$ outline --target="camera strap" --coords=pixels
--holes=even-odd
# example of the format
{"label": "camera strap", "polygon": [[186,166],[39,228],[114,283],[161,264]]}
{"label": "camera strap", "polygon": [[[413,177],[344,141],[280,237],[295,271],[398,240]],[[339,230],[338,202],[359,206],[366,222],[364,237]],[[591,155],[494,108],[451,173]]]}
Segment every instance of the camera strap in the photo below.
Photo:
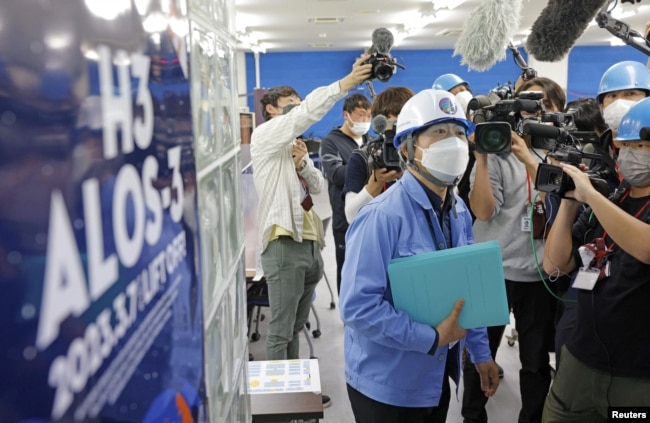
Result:
{"label": "camera strap", "polygon": [[[650,199],[646,201],[646,202],[634,215],[634,217],[638,219],[639,217],[643,212],[650,204]],[[631,190],[627,190],[621,199],[619,203],[620,204],[622,204],[629,195],[630,191]],[[611,251],[616,244],[614,241],[606,248]],[[604,241],[607,235],[607,231],[605,229],[601,237]]]}

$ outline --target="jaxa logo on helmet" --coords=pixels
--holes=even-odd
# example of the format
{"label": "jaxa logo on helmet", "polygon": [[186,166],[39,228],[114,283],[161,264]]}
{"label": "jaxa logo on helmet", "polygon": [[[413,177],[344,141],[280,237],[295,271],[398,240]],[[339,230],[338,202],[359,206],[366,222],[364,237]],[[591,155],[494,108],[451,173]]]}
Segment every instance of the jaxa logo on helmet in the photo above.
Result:
{"label": "jaxa logo on helmet", "polygon": [[448,114],[449,115],[454,115],[456,114],[458,109],[457,106],[454,101],[450,98],[445,97],[440,100],[439,103],[440,110],[444,113]]}
{"label": "jaxa logo on helmet", "polygon": [[450,122],[458,123],[464,127],[468,136],[474,132],[475,128],[474,124],[466,119],[464,111],[460,108],[454,95],[444,90],[427,89],[418,93],[407,101],[404,105],[398,116],[397,123],[396,135],[394,139],[394,145],[397,149],[403,140],[412,137],[412,134],[420,130],[439,123]]}

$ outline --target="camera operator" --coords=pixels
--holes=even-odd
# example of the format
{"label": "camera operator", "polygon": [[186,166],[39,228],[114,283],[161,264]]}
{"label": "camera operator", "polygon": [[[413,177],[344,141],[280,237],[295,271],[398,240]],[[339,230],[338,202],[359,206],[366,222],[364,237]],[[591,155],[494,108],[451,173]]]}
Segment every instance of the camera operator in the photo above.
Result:
{"label": "camera operator", "polygon": [[371,103],[365,95],[357,93],[347,97],[343,104],[343,113],[344,123],[339,127],[333,129],[323,138],[320,148],[320,156],[323,167],[323,171],[328,181],[328,191],[330,203],[332,210],[332,229],[336,252],[337,274],[337,293],[340,292],[341,271],[345,256],[345,234],[349,225],[346,219],[342,194],[344,184],[347,165],[353,151],[367,143],[369,139],[368,132],[370,128],[371,112],[370,114]]}
{"label": "camera operator", "polygon": [[[551,371],[549,363],[549,351],[553,351],[553,336],[556,301],[547,288],[537,264],[542,257],[544,246],[542,239],[534,240],[535,251],[531,243],[533,225],[529,217],[530,209],[538,193],[534,190],[536,171],[542,156],[534,154],[524,139],[512,130],[512,154],[482,154],[475,151],[476,162],[470,177],[470,205],[476,217],[473,227],[477,242],[493,240],[498,240],[502,249],[506,288],[509,304],[513,312],[519,341],[520,373],[520,390],[522,405],[519,416],[519,422],[540,422],[544,400],[551,382]],[[477,388],[476,375],[471,366],[466,366],[464,376],[463,416],[466,422],[487,422],[485,406],[487,400]],[[561,87],[549,78],[540,77],[524,82],[514,96],[524,91],[540,91],[544,93],[542,101],[547,111],[558,112],[564,109],[565,95]],[[488,327],[492,357],[496,355],[505,327]]]}
{"label": "camera operator", "polygon": [[[584,97],[567,103],[565,113],[570,114],[573,118],[573,123],[577,131],[593,132],[600,139],[599,143],[595,144],[591,143],[584,145],[582,151],[588,153],[593,153],[612,154],[613,142],[611,132],[603,117],[601,110],[595,98]],[[583,159],[583,163],[588,166],[594,164],[594,159]]]}
{"label": "camera operator", "polygon": [[450,397],[449,376],[458,383],[462,350],[466,340],[470,356],[479,371],[483,395],[492,396],[498,387],[498,370],[490,355],[485,328],[464,330],[457,323],[464,301],[458,300],[447,318],[434,328],[414,321],[405,313],[394,308],[387,268],[393,258],[410,256],[473,243],[471,217],[462,199],[454,194],[454,187],[467,165],[467,135],[473,133],[474,125],[466,119],[454,96],[445,91],[428,89],[417,94],[406,102],[397,120],[397,133],[394,143],[406,165],[407,170],[391,189],[361,209],[349,227],[340,301],[341,316],[345,324],[345,368],[349,397],[357,423],[390,422],[428,423],[446,421]]}
{"label": "camera operator", "polygon": [[[573,287],[578,288],[576,329],[563,348],[562,359],[544,409],[544,422],[580,421],[589,422],[608,422],[608,407],[650,406],[650,348],[646,324],[650,319],[650,224],[650,99],[643,99],[632,106],[622,119],[615,142],[620,151],[617,160],[622,177],[632,186],[612,201],[594,189],[587,175],[573,166],[562,164],[563,171],[574,181],[575,190],[569,191],[561,202],[557,216],[548,238],[543,262],[545,271],[567,273],[578,270]],[[575,220],[582,203],[589,207]]]}
{"label": "camera operator", "polygon": [[[346,169],[344,186],[341,194],[344,200],[346,220],[351,223],[361,207],[383,192],[402,175],[401,171],[384,168],[375,168],[366,145],[354,151],[351,155]],[[394,124],[405,102],[415,94],[412,90],[406,87],[390,87],[375,97],[371,110],[373,119],[380,115],[386,117],[388,123],[383,135],[387,143],[391,142],[395,134]]]}
{"label": "camera operator", "polygon": [[[604,120],[597,102],[595,98],[580,98],[566,104],[565,113],[573,115],[573,123],[577,131],[594,132],[601,141],[597,144],[588,144],[583,147],[583,152],[607,155],[611,158],[612,153],[609,147],[612,142],[611,132]],[[569,287],[572,279],[571,275],[560,275],[554,274],[550,277],[555,283],[558,296],[564,299],[558,303],[556,318],[555,341],[555,354],[556,370],[560,363],[561,355],[561,348],[571,336],[575,326],[576,312],[576,289]],[[549,226],[553,224],[560,202],[560,197],[553,195],[546,195],[545,204]],[[614,192],[620,183],[616,170],[611,168],[611,174],[607,181],[610,194]],[[600,166],[596,159],[584,159],[583,164],[587,166]]]}

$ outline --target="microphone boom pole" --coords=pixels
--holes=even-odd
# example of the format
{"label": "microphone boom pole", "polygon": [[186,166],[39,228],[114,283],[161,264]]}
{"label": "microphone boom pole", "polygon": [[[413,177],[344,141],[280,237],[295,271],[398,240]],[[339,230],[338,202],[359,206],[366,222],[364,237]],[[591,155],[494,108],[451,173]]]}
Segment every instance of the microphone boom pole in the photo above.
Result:
{"label": "microphone boom pole", "polygon": [[638,32],[630,28],[628,24],[612,17],[609,11],[607,11],[609,4],[606,4],[599,12],[596,18],[598,26],[605,29],[618,38],[622,40],[625,44],[637,49],[650,57],[650,41]]}

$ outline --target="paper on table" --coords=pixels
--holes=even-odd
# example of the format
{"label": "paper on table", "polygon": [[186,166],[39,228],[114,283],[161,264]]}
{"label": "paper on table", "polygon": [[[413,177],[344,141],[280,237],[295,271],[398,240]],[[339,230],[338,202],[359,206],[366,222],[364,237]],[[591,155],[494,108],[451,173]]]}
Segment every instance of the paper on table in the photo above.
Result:
{"label": "paper on table", "polygon": [[249,394],[255,394],[298,392],[321,392],[319,367],[317,359],[300,359],[298,360],[254,361],[248,362]]}

